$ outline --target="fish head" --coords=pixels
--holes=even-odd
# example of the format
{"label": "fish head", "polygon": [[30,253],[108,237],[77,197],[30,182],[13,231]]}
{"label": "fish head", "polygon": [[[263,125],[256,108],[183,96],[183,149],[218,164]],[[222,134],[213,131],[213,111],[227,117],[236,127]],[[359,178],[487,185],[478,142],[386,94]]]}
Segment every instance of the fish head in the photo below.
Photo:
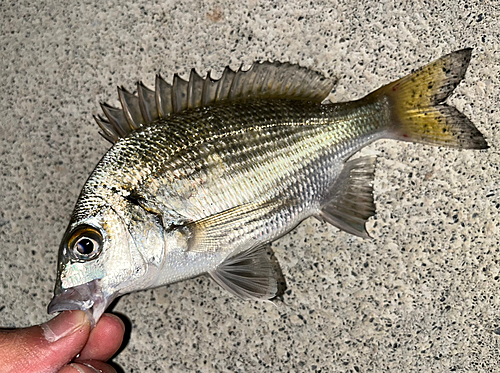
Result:
{"label": "fish head", "polygon": [[160,229],[153,219],[138,220],[131,216],[127,207],[113,206],[105,204],[94,210],[93,214],[74,213],[59,248],[57,278],[53,298],[48,307],[49,313],[71,310],[80,310],[85,311],[93,327],[111,302],[120,295],[147,287],[147,279],[155,274],[148,270],[155,258],[155,252],[150,255],[145,251],[145,246],[152,245],[162,251],[162,237]]}

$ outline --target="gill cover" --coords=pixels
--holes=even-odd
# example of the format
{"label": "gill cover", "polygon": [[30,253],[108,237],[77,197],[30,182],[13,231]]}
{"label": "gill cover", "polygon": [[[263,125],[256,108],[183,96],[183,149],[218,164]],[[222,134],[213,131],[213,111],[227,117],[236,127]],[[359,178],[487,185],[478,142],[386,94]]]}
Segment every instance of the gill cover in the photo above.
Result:
{"label": "gill cover", "polygon": [[85,312],[94,326],[110,303],[119,295],[120,285],[135,269],[144,267],[143,261],[135,262],[131,252],[135,251],[135,246],[122,220],[115,211],[101,201],[93,216],[80,219],[84,216],[78,208],[82,205],[79,200],[71,222],[62,240],[59,251],[57,279],[54,292],[54,296],[48,307],[48,312],[53,313],[68,310],[81,310]]}
{"label": "gill cover", "polygon": [[138,206],[117,195],[109,195],[104,198],[97,197],[93,194],[87,194],[85,189],[76,205],[71,222],[62,240],[59,251],[57,279],[53,298],[48,307],[49,313],[71,310],[81,310],[86,312],[93,326],[97,323],[105,310],[114,299],[122,294],[142,289],[155,277],[163,259],[163,237],[162,228],[156,217]]}

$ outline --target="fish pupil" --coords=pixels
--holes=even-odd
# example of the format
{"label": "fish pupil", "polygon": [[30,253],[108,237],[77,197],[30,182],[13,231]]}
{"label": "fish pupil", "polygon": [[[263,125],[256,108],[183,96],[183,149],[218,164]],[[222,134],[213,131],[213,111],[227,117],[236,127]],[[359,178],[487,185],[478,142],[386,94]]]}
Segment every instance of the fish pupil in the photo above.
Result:
{"label": "fish pupil", "polygon": [[91,254],[94,250],[94,245],[93,241],[87,238],[82,238],[77,244],[77,250],[80,254],[87,255]]}

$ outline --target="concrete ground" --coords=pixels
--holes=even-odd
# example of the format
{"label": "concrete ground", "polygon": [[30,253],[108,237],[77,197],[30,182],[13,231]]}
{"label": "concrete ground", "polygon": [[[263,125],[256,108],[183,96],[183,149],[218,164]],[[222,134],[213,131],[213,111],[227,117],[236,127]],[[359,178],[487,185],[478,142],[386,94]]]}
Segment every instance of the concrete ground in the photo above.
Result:
{"label": "concrete ground", "polygon": [[0,4],[1,25],[0,164],[0,325],[22,327],[50,319],[45,310],[52,295],[58,246],[83,183],[110,145],[99,136],[91,115],[100,112],[99,101],[116,102],[116,85],[133,89],[137,79],[152,87],[157,71],[170,78],[177,72],[185,76],[193,66],[202,73],[267,59],[294,62],[341,78],[331,100],[353,100],[448,52],[465,47],[475,48],[469,70],[450,102],[466,114],[485,135],[491,147],[488,151],[461,151],[390,141],[379,141],[365,151],[379,154],[375,183],[376,216],[368,223],[373,240],[362,240],[310,219],[273,245],[289,284],[285,302],[276,305],[239,301],[206,278],[199,278],[165,287],[124,296],[113,309],[131,320],[130,341],[114,360],[126,372],[303,372],[500,372],[500,253],[499,249],[500,163],[497,119],[500,96],[499,7],[496,1],[273,1],[128,1],[21,1]]}

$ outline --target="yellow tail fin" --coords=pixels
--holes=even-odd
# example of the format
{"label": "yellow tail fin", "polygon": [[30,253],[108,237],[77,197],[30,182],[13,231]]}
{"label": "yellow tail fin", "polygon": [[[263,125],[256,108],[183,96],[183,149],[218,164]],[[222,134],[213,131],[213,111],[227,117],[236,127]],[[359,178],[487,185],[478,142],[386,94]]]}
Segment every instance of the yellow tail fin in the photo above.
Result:
{"label": "yellow tail fin", "polygon": [[453,91],[463,78],[468,67],[472,49],[463,49],[444,56],[409,75],[385,86],[370,94],[366,99],[388,99],[391,109],[391,124],[390,137],[400,140],[460,148],[479,149],[489,148],[483,136],[470,120],[455,108],[442,103]]}

